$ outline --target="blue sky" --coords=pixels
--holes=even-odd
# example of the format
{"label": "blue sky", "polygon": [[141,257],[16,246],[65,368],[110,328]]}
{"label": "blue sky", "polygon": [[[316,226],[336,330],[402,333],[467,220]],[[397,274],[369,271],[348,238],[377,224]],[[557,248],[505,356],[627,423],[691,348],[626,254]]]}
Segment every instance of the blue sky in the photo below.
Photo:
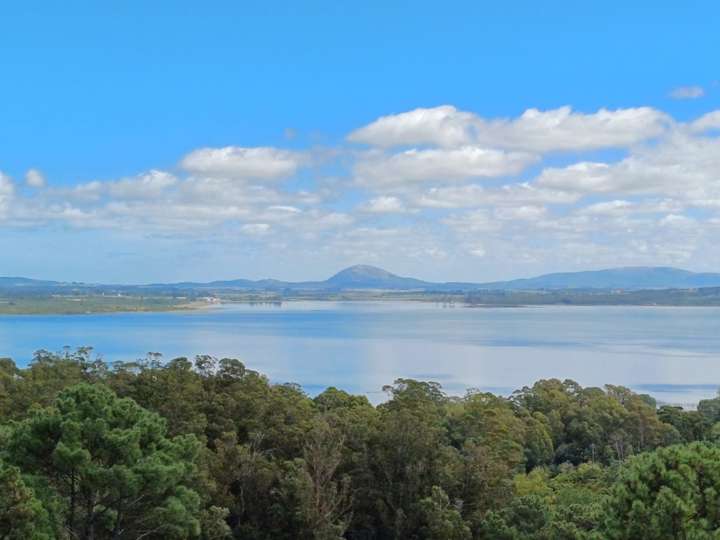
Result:
{"label": "blue sky", "polygon": [[[626,264],[671,264],[699,270],[720,270],[720,261],[711,250],[719,219],[720,182],[714,159],[718,125],[711,113],[720,107],[719,6],[716,2],[360,2],[350,5],[340,2],[27,2],[0,5],[0,58],[3,71],[0,97],[0,247],[4,254],[0,274],[79,280],[133,282],[237,277],[321,278],[350,263],[367,262],[428,279],[495,279],[549,271]],[[519,197],[507,191],[524,183],[556,193]],[[539,143],[530,133],[545,121],[551,144]],[[538,109],[541,123],[514,122],[528,109]],[[563,121],[548,113],[570,107]],[[567,140],[585,136],[589,142],[570,145]],[[371,134],[350,135],[372,125]],[[605,108],[616,116],[595,116]]]}

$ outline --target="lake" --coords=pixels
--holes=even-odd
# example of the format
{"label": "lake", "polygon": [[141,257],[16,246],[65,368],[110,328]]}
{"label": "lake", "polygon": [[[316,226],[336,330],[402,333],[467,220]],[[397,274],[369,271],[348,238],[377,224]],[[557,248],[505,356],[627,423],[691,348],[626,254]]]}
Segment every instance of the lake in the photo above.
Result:
{"label": "lake", "polygon": [[720,382],[720,308],[644,307],[566,307],[488,308],[444,307],[433,303],[397,302],[294,302],[276,306],[233,305],[187,312],[106,314],[100,315],[0,316],[0,355],[14,358],[19,365],[26,365],[36,349],[60,350],[64,346],[91,346],[107,360],[128,360],[144,357],[147,352],[162,352],[165,358],[206,354],[240,358],[251,368],[267,374],[273,382],[297,382],[313,395],[331,384],[355,393],[363,393],[376,403],[384,398],[381,387],[399,377],[439,381],[449,394],[462,394],[469,386],[504,394],[544,377],[571,378],[584,385],[621,384],[653,395],[661,402],[691,404],[715,394]]}

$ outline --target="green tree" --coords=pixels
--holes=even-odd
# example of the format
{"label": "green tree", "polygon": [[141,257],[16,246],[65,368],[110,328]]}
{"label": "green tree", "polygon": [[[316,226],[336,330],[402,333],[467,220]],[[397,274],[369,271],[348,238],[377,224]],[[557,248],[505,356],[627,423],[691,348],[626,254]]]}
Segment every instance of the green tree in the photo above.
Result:
{"label": "green tree", "polygon": [[720,448],[701,443],[695,443],[688,445],[679,445],[663,448],[631,458],[622,470],[609,499],[604,533],[609,539],[624,540],[692,540],[718,538],[720,534]]}
{"label": "green tree", "polygon": [[31,488],[26,485],[22,478],[18,468],[0,464],[0,538],[4,540],[48,540],[54,536],[47,513]]}
{"label": "green tree", "polygon": [[546,529],[550,523],[550,510],[547,503],[543,498],[533,495],[513,499],[506,507],[498,511],[492,511],[488,513],[479,528],[478,534],[479,538],[490,540],[549,540]]}
{"label": "green tree", "polygon": [[706,419],[709,424],[714,424],[720,421],[720,396],[710,399],[700,400],[697,407],[697,411]]}
{"label": "green tree", "polygon": [[380,427],[372,443],[372,456],[370,461],[375,481],[376,512],[382,537],[412,538],[418,527],[417,503],[422,499],[431,495],[432,487],[445,485],[448,456],[457,452],[449,452],[447,430],[445,423],[447,398],[438,384],[399,378],[393,387],[385,387],[392,399],[380,406]]}
{"label": "green tree", "polygon": [[470,528],[463,520],[459,509],[452,505],[448,496],[439,486],[433,486],[430,496],[421,500],[419,504],[419,512],[421,519],[420,537],[424,540],[470,540],[472,536]]}
{"label": "green tree", "polygon": [[53,407],[33,411],[30,417],[14,426],[8,442],[7,459],[27,474],[41,478],[53,495],[62,501],[61,509],[63,525],[72,537],[84,540],[111,538],[189,538],[199,535],[199,496],[188,487],[195,470],[194,461],[198,451],[198,443],[192,435],[167,439],[165,421],[157,415],[142,408],[130,399],[120,399],[107,388],[100,385],[81,384],[62,391]]}
{"label": "green tree", "polygon": [[658,410],[658,416],[662,422],[674,427],[680,435],[682,442],[687,442],[700,441],[705,439],[712,425],[711,419],[699,411],[685,411],[682,407],[665,405]]}

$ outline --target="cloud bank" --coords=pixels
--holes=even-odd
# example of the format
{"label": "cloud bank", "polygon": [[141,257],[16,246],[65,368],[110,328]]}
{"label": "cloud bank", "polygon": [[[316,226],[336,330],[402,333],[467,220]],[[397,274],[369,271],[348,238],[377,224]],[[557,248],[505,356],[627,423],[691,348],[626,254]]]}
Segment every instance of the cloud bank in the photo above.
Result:
{"label": "cloud bank", "polygon": [[[322,148],[293,149],[258,146],[200,148],[178,157],[177,166],[164,170],[139,171],[133,176],[105,180],[81,179],[69,184],[56,183],[37,168],[30,168],[20,181],[0,172],[0,226],[7,230],[90,230],[135,236],[199,242],[211,240],[218,249],[236,250],[269,260],[282,254],[337,260],[337,266],[353,262],[390,263],[395,268],[409,268],[429,260],[440,268],[492,268],[496,273],[520,266],[528,271],[638,264],[676,264],[699,268],[720,268],[720,256],[714,246],[720,227],[720,111],[710,111],[684,123],[657,109],[645,107],[579,112],[568,106],[550,110],[528,109],[514,118],[491,118],[447,104],[382,116],[352,130],[344,139]],[[703,90],[688,86],[672,92],[676,98],[700,97]]]}

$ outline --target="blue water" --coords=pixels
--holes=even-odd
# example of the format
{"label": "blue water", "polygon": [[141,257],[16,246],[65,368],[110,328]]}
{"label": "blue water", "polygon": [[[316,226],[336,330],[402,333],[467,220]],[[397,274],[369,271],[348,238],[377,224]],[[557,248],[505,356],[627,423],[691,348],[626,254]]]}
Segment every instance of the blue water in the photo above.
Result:
{"label": "blue water", "polygon": [[544,377],[572,378],[584,385],[621,384],[652,394],[664,402],[690,404],[714,395],[720,384],[720,308],[604,307],[448,308],[433,304],[401,302],[297,302],[278,307],[237,305],[190,312],[112,314],[106,315],[0,316],[0,355],[14,358],[19,365],[26,365],[37,348],[59,351],[62,347],[92,346],[105,360],[129,360],[143,357],[149,352],[162,352],[165,358],[203,354],[241,358],[249,367],[265,373],[275,382],[298,382],[311,394],[331,385],[369,396],[374,402],[383,399],[381,388],[401,376],[439,381],[450,394],[460,394],[470,387],[505,393]]}

